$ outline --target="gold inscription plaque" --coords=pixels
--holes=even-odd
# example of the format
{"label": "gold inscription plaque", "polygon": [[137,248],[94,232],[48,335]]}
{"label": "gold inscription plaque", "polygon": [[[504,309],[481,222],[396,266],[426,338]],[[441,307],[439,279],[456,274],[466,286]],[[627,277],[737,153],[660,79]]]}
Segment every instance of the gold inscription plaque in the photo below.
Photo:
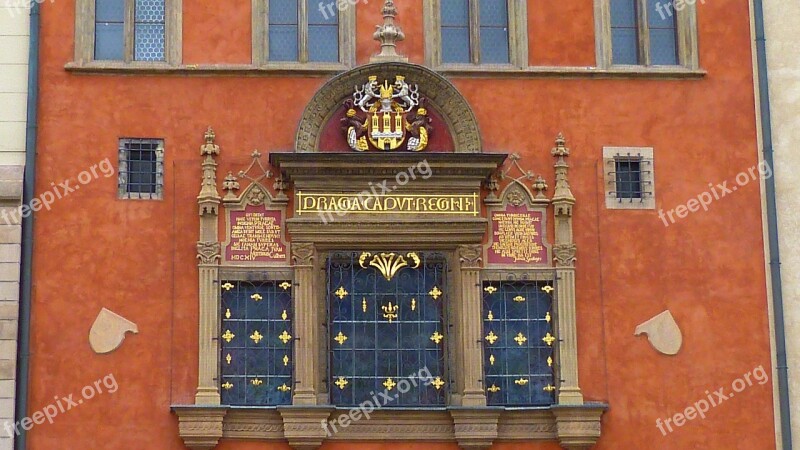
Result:
{"label": "gold inscription plaque", "polygon": [[340,212],[347,214],[404,214],[408,213],[447,214],[458,214],[474,216],[478,216],[480,212],[478,194],[382,194],[376,195],[344,194],[310,193],[297,191],[296,214]]}
{"label": "gold inscription plaque", "polygon": [[281,239],[281,225],[277,216],[262,212],[252,212],[248,211],[233,218],[230,230],[230,244],[227,250],[229,260],[236,261],[259,261],[286,260],[286,249]]}
{"label": "gold inscription plaque", "polygon": [[524,213],[500,212],[492,215],[494,241],[491,245],[491,249],[500,261],[507,262],[541,263],[547,255],[543,252],[541,230],[541,218]]}

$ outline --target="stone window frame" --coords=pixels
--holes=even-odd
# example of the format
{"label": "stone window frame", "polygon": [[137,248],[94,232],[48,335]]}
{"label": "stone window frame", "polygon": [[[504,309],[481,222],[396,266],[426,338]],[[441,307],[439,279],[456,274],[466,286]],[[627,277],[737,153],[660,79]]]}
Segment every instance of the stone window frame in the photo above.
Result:
{"label": "stone window frame", "polygon": [[338,10],[339,20],[339,62],[308,62],[308,27],[307,0],[298,0],[299,22],[298,26],[299,32],[298,61],[269,61],[269,25],[268,21],[269,7],[269,0],[251,0],[252,8],[252,65],[260,68],[291,71],[331,71],[344,70],[355,66],[356,58],[356,15],[355,6],[350,4],[346,8]]}
{"label": "stone window frame", "polygon": [[[158,138],[120,138],[118,152],[119,157],[118,164],[118,199],[125,199],[163,200],[164,188],[164,165],[165,143],[164,139]],[[126,144],[134,141],[150,141],[159,143],[156,152],[155,193],[140,193],[128,191],[128,169],[127,165],[128,157]]]}
{"label": "stone window frame", "polygon": [[637,19],[640,59],[645,64],[631,65],[613,64],[613,58],[611,36],[610,0],[594,0],[596,55],[596,65],[603,69],[618,68],[640,71],[644,68],[649,69],[669,70],[678,72],[699,69],[698,42],[698,29],[696,5],[683,0],[668,0],[672,2],[681,2],[686,6],[679,11],[673,7],[676,16],[678,60],[678,65],[650,65],[649,34],[646,13],[646,0],[636,0],[640,5]]}
{"label": "stone window frame", "polygon": [[75,13],[75,28],[74,61],[70,66],[92,68],[131,68],[154,69],[180,65],[182,61],[182,0],[165,0],[165,61],[133,61],[134,45],[134,37],[133,20],[135,0],[125,0],[126,15],[124,36],[125,42],[125,59],[120,61],[110,60],[94,60],[95,40],[95,10],[96,0],[76,0]]}
{"label": "stone window frame", "polygon": [[508,0],[509,34],[509,56],[510,62],[506,64],[486,64],[480,63],[480,42],[478,38],[478,28],[479,0],[469,0],[470,16],[470,53],[471,63],[442,63],[441,8],[441,0],[424,0],[423,9],[423,26],[425,39],[425,62],[427,66],[435,70],[452,71],[496,71],[503,72],[512,69],[527,69],[529,58],[527,0]]}
{"label": "stone window frame", "polygon": [[[605,204],[607,209],[619,209],[628,210],[632,209],[645,210],[654,210],[656,206],[655,195],[655,181],[654,152],[652,147],[603,147],[603,174]],[[643,187],[641,199],[625,199],[617,198],[611,187],[616,184],[615,164],[618,157],[638,157],[642,163],[649,167],[642,168],[640,181]]]}

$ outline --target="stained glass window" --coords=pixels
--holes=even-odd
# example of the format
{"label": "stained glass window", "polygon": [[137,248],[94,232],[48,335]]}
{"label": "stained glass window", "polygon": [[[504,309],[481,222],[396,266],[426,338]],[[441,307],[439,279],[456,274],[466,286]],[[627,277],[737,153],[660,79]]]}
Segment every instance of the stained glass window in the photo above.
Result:
{"label": "stained glass window", "polygon": [[483,283],[483,332],[485,384],[487,391],[487,404],[498,406],[543,406],[555,403],[554,350],[557,341],[553,332],[552,283],[535,281],[495,281]]}
{"label": "stained glass window", "polygon": [[221,284],[222,321],[220,341],[221,345],[221,395],[223,405],[262,406],[291,404],[293,356],[293,340],[291,296],[291,283],[286,281],[251,282],[238,281],[226,281]]}
{"label": "stained glass window", "polygon": [[446,299],[446,267],[444,255],[434,253],[385,252],[342,252],[332,254],[328,261],[328,297],[330,325],[330,388],[332,404],[344,406],[357,405],[372,398],[381,391],[393,399],[382,407],[417,406],[433,407],[444,405],[448,382],[445,372],[445,349],[448,334],[445,321]]}

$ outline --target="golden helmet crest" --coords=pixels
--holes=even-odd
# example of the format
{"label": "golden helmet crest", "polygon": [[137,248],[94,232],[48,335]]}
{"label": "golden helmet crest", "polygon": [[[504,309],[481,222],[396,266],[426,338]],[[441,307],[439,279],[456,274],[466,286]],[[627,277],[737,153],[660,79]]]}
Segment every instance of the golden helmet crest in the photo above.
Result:
{"label": "golden helmet crest", "polygon": [[390,99],[393,97],[394,91],[392,86],[390,86],[388,80],[386,80],[382,86],[380,88],[380,95],[381,99]]}

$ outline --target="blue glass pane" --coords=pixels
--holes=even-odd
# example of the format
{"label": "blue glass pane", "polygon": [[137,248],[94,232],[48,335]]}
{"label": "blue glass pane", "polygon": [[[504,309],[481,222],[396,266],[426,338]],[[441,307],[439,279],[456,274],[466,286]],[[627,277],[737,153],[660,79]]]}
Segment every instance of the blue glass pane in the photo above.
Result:
{"label": "blue glass pane", "polygon": [[635,65],[639,63],[638,52],[638,39],[636,29],[622,28],[612,29],[612,44],[613,64],[622,64]]}
{"label": "blue glass pane", "polygon": [[508,5],[507,0],[480,0],[480,26],[508,27]]}
{"label": "blue glass pane", "polygon": [[667,28],[674,28],[675,24],[676,14],[672,0],[648,0],[647,16],[650,27]]}
{"label": "blue glass pane", "polygon": [[153,23],[164,23],[165,19],[165,0],[136,0],[135,5],[135,20],[138,24],[140,22]]}
{"label": "blue glass pane", "polygon": [[109,23],[97,23],[95,30],[95,52],[94,59],[99,60],[124,60],[124,28],[123,24]]}
{"label": "blue glass pane", "polygon": [[637,13],[636,4],[637,0],[611,0],[610,4],[611,26],[614,27],[637,27]]}
{"label": "blue glass pane", "polygon": [[[329,0],[307,0],[308,22],[311,25],[332,25],[338,23],[338,16],[339,12],[337,7],[337,3]],[[350,8],[355,7],[346,2],[346,7]]]}
{"label": "blue glass pane", "polygon": [[298,4],[296,0],[270,0],[269,5],[269,24],[298,24]]}
{"label": "blue glass pane", "polygon": [[309,61],[316,62],[337,62],[339,59],[339,52],[338,25],[309,25],[308,30],[308,49]]}
{"label": "blue glass pane", "polygon": [[165,61],[165,24],[139,24],[137,23],[135,27],[135,50],[134,59],[137,61]]}
{"label": "blue glass pane", "polygon": [[674,29],[650,29],[650,48],[651,64],[656,65],[674,65],[678,64],[676,34]]}
{"label": "blue glass pane", "polygon": [[298,61],[298,25],[270,25],[269,30],[269,59],[273,61]]}
{"label": "blue glass pane", "polygon": [[447,28],[443,27],[441,31],[442,37],[442,62],[447,63],[470,63],[469,38],[469,32],[468,28]]}
{"label": "blue glass pane", "polygon": [[444,27],[454,26],[461,27],[467,27],[469,24],[469,0],[441,0],[441,22]]}
{"label": "blue glass pane", "polygon": [[509,41],[507,28],[490,28],[482,27],[480,30],[481,52],[481,63],[488,63],[506,64],[510,62],[509,53]]}
{"label": "blue glass pane", "polygon": [[95,18],[96,22],[124,22],[124,0],[97,0],[95,4],[96,11],[95,12],[96,17]]}

